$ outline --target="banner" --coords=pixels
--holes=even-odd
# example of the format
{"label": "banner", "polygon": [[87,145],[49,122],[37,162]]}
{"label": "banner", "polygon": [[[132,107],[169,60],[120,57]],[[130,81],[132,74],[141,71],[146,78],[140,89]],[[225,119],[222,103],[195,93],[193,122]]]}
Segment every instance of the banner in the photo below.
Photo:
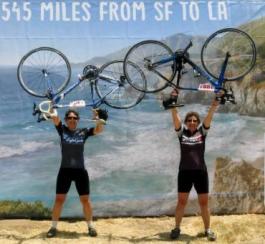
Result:
{"label": "banner", "polygon": [[[155,40],[163,42],[171,48],[173,52],[186,47],[191,40],[194,44],[189,50],[190,58],[201,66],[200,53],[205,40],[214,32],[223,28],[237,28],[244,31],[254,40],[257,51],[257,60],[254,69],[239,82],[231,82],[237,104],[228,104],[221,106],[214,116],[207,138],[205,156],[208,170],[213,212],[219,213],[264,212],[264,157],[265,75],[264,71],[265,45],[265,2],[256,0],[248,1],[235,0],[219,1],[153,1],[149,0],[135,1],[98,1],[94,0],[82,1],[77,0],[53,1],[28,0],[22,1],[6,1],[0,0],[0,91],[0,115],[0,200],[40,201],[51,209],[54,200],[57,173],[60,167],[61,153],[59,137],[51,121],[38,123],[32,113],[33,103],[39,103],[44,100],[30,95],[23,90],[18,81],[17,68],[22,57],[31,50],[40,47],[52,47],[63,53],[70,62],[72,73],[69,86],[78,80],[78,74],[82,74],[85,65],[93,65],[99,68],[110,61],[117,60],[122,61],[130,48],[136,43],[146,40]],[[133,108],[121,110],[102,105],[109,110],[109,119],[102,134],[89,138],[85,145],[85,163],[90,179],[91,198],[96,216],[149,215],[174,214],[177,195],[177,176],[180,157],[179,141],[174,129],[170,112],[163,109],[160,95],[171,92],[168,88],[161,92],[145,95],[142,101]],[[188,111],[197,111],[203,119],[214,96],[211,89],[199,92],[181,91],[180,96],[185,106],[179,109],[182,121]],[[73,183],[62,216],[82,216],[82,211]],[[89,92],[88,83],[84,83],[65,98],[66,102],[83,99]],[[91,109],[84,108],[79,109],[81,117],[80,127],[94,127],[93,123],[88,121],[92,116]],[[187,74],[182,81],[195,85],[199,83],[189,66],[185,65]],[[187,211],[192,214],[198,212],[196,191],[192,190],[190,204]],[[63,121],[65,109],[58,109],[59,114]]]}

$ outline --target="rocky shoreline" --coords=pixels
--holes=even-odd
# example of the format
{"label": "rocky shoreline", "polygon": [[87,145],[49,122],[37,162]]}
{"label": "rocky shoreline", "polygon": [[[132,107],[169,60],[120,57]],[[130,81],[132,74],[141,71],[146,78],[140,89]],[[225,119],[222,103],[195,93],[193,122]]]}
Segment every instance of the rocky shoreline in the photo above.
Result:
{"label": "rocky shoreline", "polygon": [[[247,162],[243,160],[238,162],[226,157],[218,157],[215,162],[214,177],[212,187],[210,194],[210,206],[212,214],[228,214],[265,213],[264,196],[264,158],[259,158],[252,162]],[[132,200],[128,201],[95,203],[94,206],[94,212],[96,217],[119,217],[138,216],[142,217],[153,216],[164,216],[162,215],[174,216],[177,198],[177,193],[160,199]],[[28,218],[45,219],[50,218],[51,210],[47,208],[40,202],[30,203],[26,203],[19,201],[2,201],[0,204],[0,218]],[[186,215],[200,215],[200,210],[198,204],[197,197],[189,199],[185,212]],[[119,216],[116,215],[119,211]]]}
{"label": "rocky shoreline", "polygon": [[243,160],[239,162],[235,162],[229,158],[216,158],[215,171],[213,186],[212,199],[212,211],[216,214],[226,214],[261,213],[265,213],[264,196],[264,179],[263,158],[260,158],[253,162],[251,164]]}
{"label": "rocky shoreline", "polygon": [[219,111],[233,112],[237,112],[241,115],[246,115],[250,116],[263,117],[265,116],[265,84],[264,82],[265,78],[263,74],[256,74],[252,73],[246,76],[241,82],[233,82],[229,84],[232,88],[234,92],[235,99],[237,104],[232,106],[231,104],[227,104]]}

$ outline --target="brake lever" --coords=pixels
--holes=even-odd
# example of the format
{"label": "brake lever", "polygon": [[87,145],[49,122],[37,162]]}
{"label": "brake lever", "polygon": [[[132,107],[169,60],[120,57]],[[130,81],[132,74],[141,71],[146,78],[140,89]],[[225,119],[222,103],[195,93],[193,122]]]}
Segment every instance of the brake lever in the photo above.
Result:
{"label": "brake lever", "polygon": [[40,107],[35,104],[37,103],[33,103],[33,110],[32,115],[35,116],[37,115],[37,122],[39,123],[43,121],[46,121],[46,119],[43,115],[43,114],[39,108]]}
{"label": "brake lever", "polygon": [[35,104],[37,103],[33,103],[33,110],[32,115],[34,116],[41,113],[41,112],[37,105]]}
{"label": "brake lever", "polygon": [[46,121],[46,119],[44,118],[42,113],[41,112],[38,116],[37,122],[39,123],[43,121]]}

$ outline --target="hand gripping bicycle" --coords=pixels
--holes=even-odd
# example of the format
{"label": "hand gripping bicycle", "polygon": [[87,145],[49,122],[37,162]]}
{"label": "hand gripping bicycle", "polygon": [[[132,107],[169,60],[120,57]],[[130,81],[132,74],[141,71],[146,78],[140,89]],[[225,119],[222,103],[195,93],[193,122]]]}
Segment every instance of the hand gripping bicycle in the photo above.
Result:
{"label": "hand gripping bicycle", "polygon": [[[256,48],[254,43],[250,36],[241,30],[230,28],[226,28],[218,31],[209,36],[206,40],[201,51],[201,60],[203,69],[190,59],[188,51],[192,45],[191,41],[185,48],[174,52],[166,45],[161,42],[153,40],[148,40],[135,44],[127,53],[124,60],[124,72],[129,83],[138,90],[148,93],[152,93],[160,91],[168,87],[175,89],[195,91],[212,91],[216,93],[222,90],[224,94],[222,99],[222,103],[229,101],[234,103],[233,91],[224,87],[226,82],[239,80],[251,71],[255,64],[256,58]],[[209,82],[205,84],[198,84],[197,88],[185,86],[180,85],[181,78],[184,73],[185,65],[189,65],[197,76],[203,77]],[[134,63],[141,69],[145,76],[147,84],[144,88],[140,83],[139,86],[134,78],[134,73],[129,64]],[[177,75],[176,82],[174,80]]]}
{"label": "hand gripping bicycle", "polygon": [[[144,92],[135,89],[127,82],[127,78],[123,74],[123,61],[116,60],[105,64],[99,69],[95,66],[91,65],[84,66],[83,74],[79,76],[78,80],[64,91],[70,81],[71,73],[71,67],[69,61],[63,53],[53,48],[47,47],[40,47],[29,52],[22,58],[18,66],[17,73],[18,80],[23,89],[28,93],[33,96],[46,99],[38,105],[34,105],[33,115],[38,115],[38,120],[47,119],[50,112],[57,108],[70,107],[88,107],[97,108],[103,103],[113,108],[120,109],[128,109],[138,104],[144,98]],[[60,104],[66,95],[70,93],[84,81],[88,82],[90,90],[90,99],[73,101],[68,104]],[[142,89],[146,86],[145,76],[137,65],[130,63],[131,67],[135,72],[135,79],[138,84],[142,83]]]}

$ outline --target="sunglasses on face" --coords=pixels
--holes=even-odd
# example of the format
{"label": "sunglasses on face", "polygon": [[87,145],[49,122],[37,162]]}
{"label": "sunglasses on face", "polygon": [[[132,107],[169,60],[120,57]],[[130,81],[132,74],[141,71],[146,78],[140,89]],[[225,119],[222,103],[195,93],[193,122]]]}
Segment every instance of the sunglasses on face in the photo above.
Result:
{"label": "sunglasses on face", "polygon": [[68,119],[66,120],[78,120],[79,118],[78,117],[70,116],[66,118]]}
{"label": "sunglasses on face", "polygon": [[197,123],[198,121],[199,120],[188,119],[187,122],[188,122],[191,123],[189,122]]}

